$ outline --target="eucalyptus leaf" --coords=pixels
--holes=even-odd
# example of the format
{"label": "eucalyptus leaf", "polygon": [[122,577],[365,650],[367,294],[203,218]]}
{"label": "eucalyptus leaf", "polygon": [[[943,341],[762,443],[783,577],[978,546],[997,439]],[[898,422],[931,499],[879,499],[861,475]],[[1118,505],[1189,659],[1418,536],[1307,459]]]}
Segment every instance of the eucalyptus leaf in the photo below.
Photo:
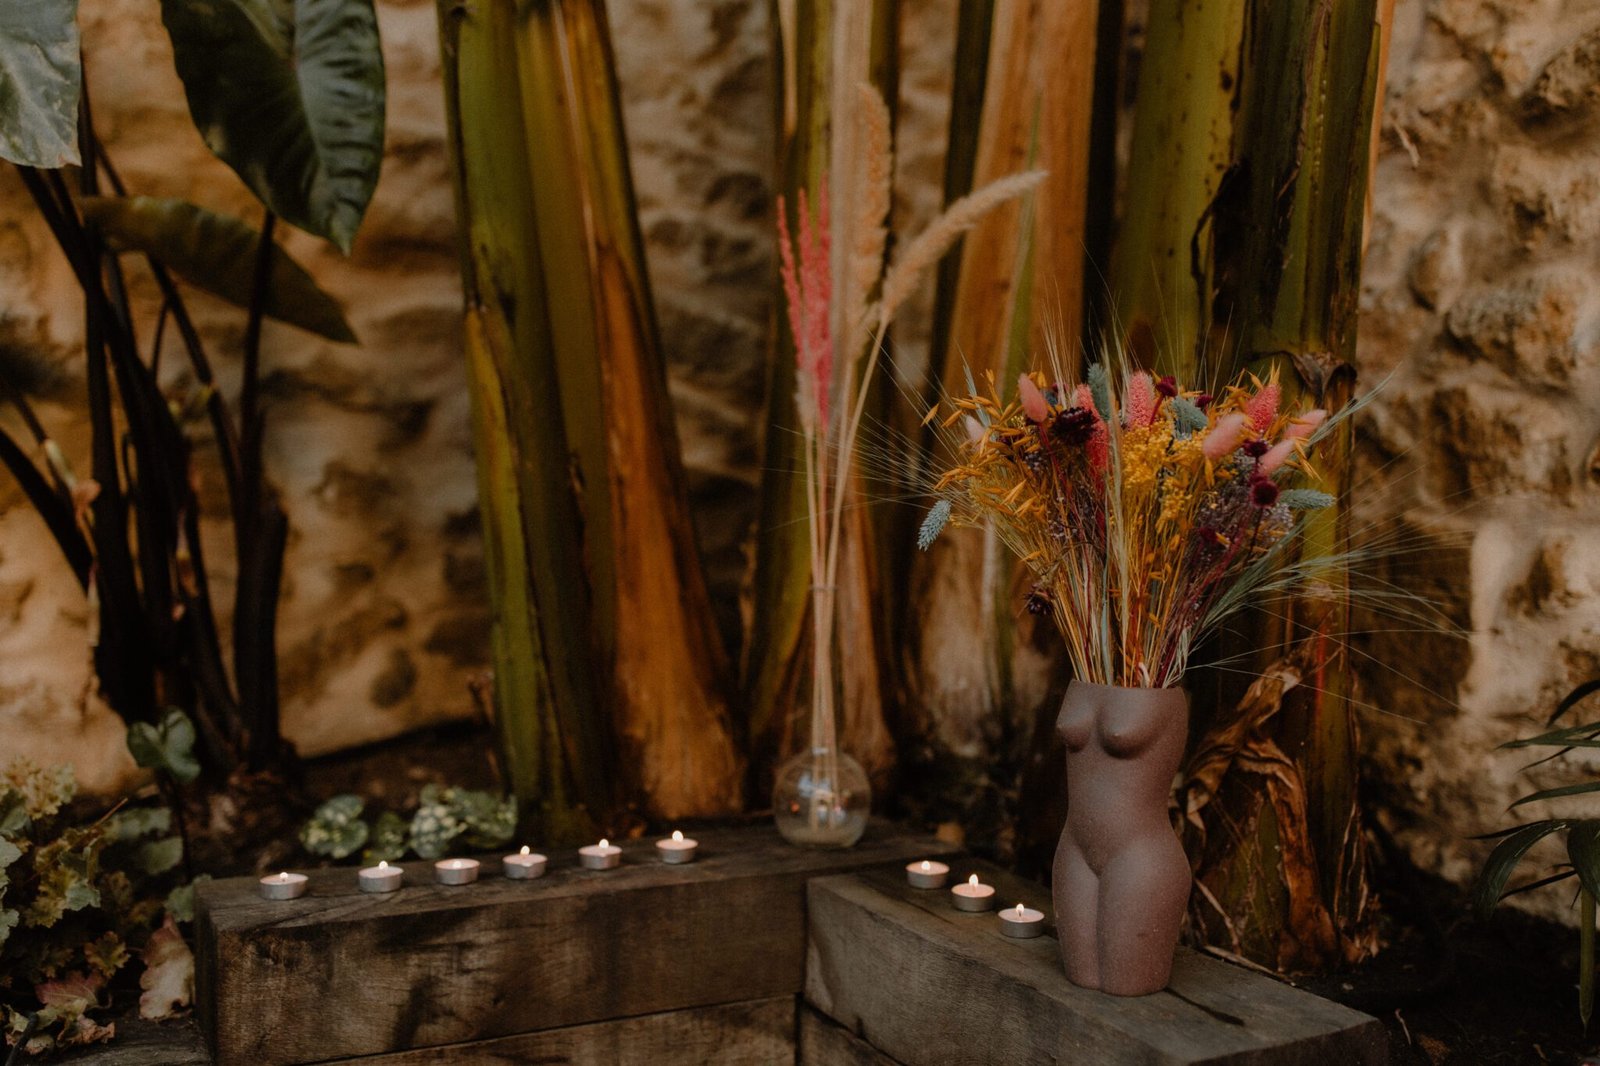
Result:
{"label": "eucalyptus leaf", "polygon": [[77,0],[8,0],[0,4],[0,157],[26,167],[55,168],[80,162],[77,127],[82,75],[79,36],[76,20]]}
{"label": "eucalyptus leaf", "polygon": [[[216,213],[182,200],[147,197],[88,197],[81,202],[85,216],[98,224],[115,248],[145,253],[198,288],[245,309],[250,306],[254,288],[255,261],[261,237],[259,231],[238,218]],[[273,247],[266,315],[340,343],[355,343],[357,339],[338,302],[315,282],[314,278],[277,244]]]}
{"label": "eucalyptus leaf", "polygon": [[280,218],[349,250],[378,179],[384,140],[385,83],[377,21],[371,0],[162,0],[161,8],[193,120],[209,146]]}

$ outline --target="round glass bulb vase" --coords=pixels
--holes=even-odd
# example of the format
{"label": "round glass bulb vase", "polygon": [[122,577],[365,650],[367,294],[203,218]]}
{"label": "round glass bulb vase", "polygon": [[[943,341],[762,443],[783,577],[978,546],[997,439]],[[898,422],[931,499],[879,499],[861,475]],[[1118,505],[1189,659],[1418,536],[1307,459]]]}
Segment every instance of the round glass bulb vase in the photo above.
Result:
{"label": "round glass bulb vase", "polygon": [[845,848],[854,845],[865,832],[871,805],[871,790],[867,775],[859,763],[848,754],[822,746],[797,755],[778,768],[774,782],[773,807],[776,826],[786,841],[796,845],[823,848]]}

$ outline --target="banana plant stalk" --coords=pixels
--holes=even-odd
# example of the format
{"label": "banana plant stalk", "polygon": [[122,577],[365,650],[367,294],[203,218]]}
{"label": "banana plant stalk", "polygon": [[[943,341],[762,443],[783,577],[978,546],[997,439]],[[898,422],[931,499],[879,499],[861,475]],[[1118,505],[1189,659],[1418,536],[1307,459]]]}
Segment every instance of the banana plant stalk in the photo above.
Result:
{"label": "banana plant stalk", "polygon": [[444,2],[439,7],[457,181],[481,494],[495,587],[496,716],[510,776],[525,814],[556,838],[576,838],[614,817],[619,801],[641,797],[648,812],[665,818],[724,813],[740,806],[743,769],[732,740],[729,669],[713,624],[689,516],[631,188],[608,30],[599,0],[527,4],[493,0],[470,6]]}

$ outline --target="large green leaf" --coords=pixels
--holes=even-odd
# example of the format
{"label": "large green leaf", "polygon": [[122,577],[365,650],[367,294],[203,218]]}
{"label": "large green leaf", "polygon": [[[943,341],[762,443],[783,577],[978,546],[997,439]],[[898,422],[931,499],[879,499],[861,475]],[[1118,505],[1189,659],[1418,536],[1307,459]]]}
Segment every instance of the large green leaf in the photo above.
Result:
{"label": "large green leaf", "polygon": [[[221,215],[181,200],[143,197],[96,197],[83,200],[84,215],[97,223],[116,248],[147,254],[192,284],[243,308],[249,305],[253,289],[255,257],[261,234],[236,217]],[[336,341],[353,344],[357,339],[336,300],[317,285],[311,275],[280,248],[275,246],[266,315]]]}
{"label": "large green leaf", "polygon": [[1487,917],[1504,894],[1506,884],[1512,872],[1529,849],[1542,838],[1567,827],[1569,823],[1562,820],[1545,820],[1526,825],[1505,836],[1492,852],[1485,864],[1473,893],[1474,907],[1480,917]]}
{"label": "large green leaf", "polygon": [[77,0],[8,0],[0,5],[0,157],[25,166],[52,168],[80,162],[76,133],[81,82],[80,49],[76,20]]}
{"label": "large green leaf", "polygon": [[280,217],[349,250],[378,178],[384,141],[384,67],[372,0],[162,0],[162,11],[194,122],[213,151]]}

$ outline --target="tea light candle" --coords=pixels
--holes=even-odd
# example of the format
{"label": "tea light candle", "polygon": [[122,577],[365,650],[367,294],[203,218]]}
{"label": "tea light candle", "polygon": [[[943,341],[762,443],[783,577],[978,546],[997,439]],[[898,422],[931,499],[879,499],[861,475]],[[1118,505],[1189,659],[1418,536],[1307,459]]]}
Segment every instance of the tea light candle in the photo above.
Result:
{"label": "tea light candle", "polygon": [[477,879],[480,866],[479,861],[468,858],[451,858],[435,862],[435,877],[438,884],[454,886],[470,884]]}
{"label": "tea light candle", "polygon": [[691,862],[696,858],[697,840],[685,838],[681,831],[674,830],[670,838],[657,841],[656,846],[662,861],[669,864],[679,864]]}
{"label": "tea light candle", "polygon": [[1001,911],[1000,916],[1002,932],[1007,936],[1015,938],[1031,938],[1038,937],[1044,929],[1043,915],[1041,911],[1029,908],[1020,903],[1015,908]]}
{"label": "tea light candle", "polygon": [[597,845],[590,845],[579,848],[580,862],[584,868],[599,870],[615,868],[619,865],[622,848],[609,843],[607,839],[602,838]]}
{"label": "tea light candle", "polygon": [[547,860],[545,855],[530,852],[529,846],[523,846],[518,854],[508,855],[503,858],[503,873],[507,879],[533,879],[542,876],[546,871]]}
{"label": "tea light candle", "polygon": [[945,863],[924,860],[919,862],[913,862],[906,867],[908,883],[913,887],[921,889],[936,889],[944,886],[950,869]]}
{"label": "tea light candle", "polygon": [[384,860],[374,867],[361,869],[358,874],[359,887],[365,892],[384,893],[396,891],[402,886],[403,871],[398,867],[392,867]]}
{"label": "tea light candle", "polygon": [[966,883],[956,885],[951,889],[953,906],[959,910],[967,912],[984,912],[992,909],[994,905],[995,890],[994,886],[982,884],[974,873]]}
{"label": "tea light candle", "polygon": [[297,873],[279,872],[281,873],[260,878],[260,894],[265,898],[271,900],[287,900],[297,898],[305,894],[308,886],[308,875]]}

